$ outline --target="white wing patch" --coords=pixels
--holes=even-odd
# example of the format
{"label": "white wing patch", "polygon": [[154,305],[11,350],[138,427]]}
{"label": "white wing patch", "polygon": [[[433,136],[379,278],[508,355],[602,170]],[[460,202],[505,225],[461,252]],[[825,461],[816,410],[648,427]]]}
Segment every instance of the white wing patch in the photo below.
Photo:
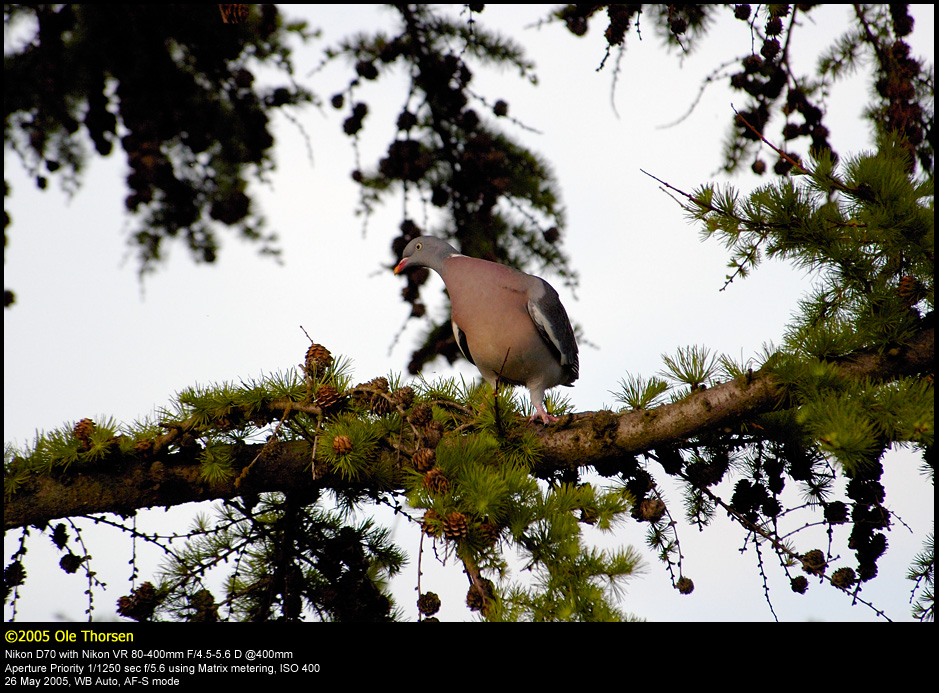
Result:
{"label": "white wing patch", "polygon": [[573,330],[565,310],[553,288],[542,280],[542,295],[528,300],[527,306],[530,317],[541,335],[557,354],[562,365],[571,367],[576,377],[579,368],[576,341],[573,334]]}
{"label": "white wing patch", "polygon": [[451,323],[455,341],[466,359],[475,366],[476,364],[469,350],[465,333],[461,330],[456,322],[451,319]]}

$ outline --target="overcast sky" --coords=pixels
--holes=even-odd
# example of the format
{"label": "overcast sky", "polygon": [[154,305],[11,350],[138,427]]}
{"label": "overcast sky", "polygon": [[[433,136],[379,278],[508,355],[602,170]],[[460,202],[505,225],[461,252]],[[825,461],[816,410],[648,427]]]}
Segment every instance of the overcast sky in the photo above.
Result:
{"label": "overcast sky", "polygon": [[[340,128],[347,113],[332,110],[328,99],[347,85],[352,66],[338,63],[314,74],[323,47],[353,32],[389,26],[396,14],[376,6],[291,5],[283,11],[324,30],[324,38],[296,51],[297,78],[325,104],[298,114],[310,148],[293,122],[277,117],[276,173],[254,188],[269,225],[282,239],[284,265],[257,256],[252,248],[225,238],[216,266],[196,266],[183,248],[171,248],[169,262],[141,286],[125,237],[136,224],[122,216],[126,165],[118,148],[109,159],[90,159],[79,194],[68,199],[53,182],[40,193],[10,155],[4,173],[12,189],[4,285],[17,293],[17,304],[4,313],[4,440],[19,445],[31,442],[36,433],[90,417],[130,422],[147,417],[188,385],[247,379],[291,368],[301,361],[310,337],[353,361],[354,383],[405,369],[422,329],[399,298],[403,281],[391,273],[390,243],[402,218],[400,195],[367,221],[356,214],[355,152]],[[661,355],[695,343],[740,359],[757,355],[765,342],[780,342],[784,327],[812,278],[772,262],[722,292],[728,257],[718,242],[702,242],[677,205],[641,168],[686,191],[706,182],[730,182],[745,191],[765,181],[746,174],[730,179],[718,172],[722,142],[739,96],[718,82],[708,88],[691,116],[666,129],[688,111],[704,78],[718,65],[750,51],[745,25],[725,18],[697,54],[683,60],[665,53],[651,30],[627,36],[628,47],[611,105],[612,67],[596,72],[605,51],[600,17],[587,37],[576,39],[561,25],[532,27],[550,6],[488,5],[478,20],[523,44],[541,79],[535,88],[511,72],[476,70],[472,89],[489,100],[506,99],[511,115],[537,132],[497,123],[549,160],[560,184],[567,216],[564,247],[581,279],[575,293],[548,275],[589,342],[581,346],[581,376],[573,389],[562,389],[579,412],[615,406],[612,393],[627,372],[650,377],[662,369]],[[646,572],[628,584],[622,608],[651,620],[770,620],[757,556],[740,529],[719,517],[708,531],[680,530],[686,573],[697,585],[694,594],[682,597],[671,587],[664,567],[644,545],[644,526],[629,522],[602,540],[610,545],[632,544],[646,553]],[[888,502],[913,532],[899,524],[889,533],[890,550],[864,594],[895,620],[908,620],[911,583],[902,578],[934,519],[933,489],[919,473],[916,455],[889,454],[886,477]],[[50,540],[33,533],[27,564],[30,575],[17,606],[19,620],[84,619],[86,579],[61,573]],[[781,620],[875,620],[874,612],[813,581],[806,596],[793,595],[774,555],[762,552],[775,612]],[[364,85],[357,96],[370,105],[359,156],[366,167],[375,164],[392,137],[394,120],[407,96],[400,76]],[[95,595],[96,618],[106,618],[129,585],[131,546],[126,536],[89,529],[82,535],[108,590]],[[832,143],[843,157],[871,146],[870,127],[858,117],[868,97],[862,80],[835,88],[828,117]],[[463,603],[467,583],[458,564],[438,565],[430,550],[423,557],[422,588],[442,595],[442,619],[471,619]],[[801,70],[810,70],[815,58],[801,51],[825,46],[845,29],[849,6],[826,6],[798,30],[794,59]],[[394,520],[399,545],[412,557],[394,592],[409,618],[414,618],[418,534]],[[151,532],[186,527],[191,516],[211,506],[142,512],[139,522]],[[914,53],[933,61],[933,5],[915,7]],[[477,376],[472,366],[452,368],[435,361],[424,376]],[[160,556],[138,543],[143,579],[151,578]],[[800,550],[828,547],[824,532],[814,540],[796,538]],[[19,545],[19,531],[5,534],[5,561]],[[668,497],[673,514],[682,514],[681,498],[673,490]],[[437,276],[428,281],[427,299],[440,295]],[[422,225],[425,211],[415,205],[409,210]],[[854,565],[850,554],[836,565]]]}

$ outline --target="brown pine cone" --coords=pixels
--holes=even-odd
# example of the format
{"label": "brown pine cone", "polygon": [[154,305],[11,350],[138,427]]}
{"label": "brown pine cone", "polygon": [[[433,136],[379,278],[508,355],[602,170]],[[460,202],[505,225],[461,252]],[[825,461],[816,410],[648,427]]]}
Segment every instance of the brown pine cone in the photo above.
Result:
{"label": "brown pine cone", "polygon": [[435,453],[433,449],[421,447],[413,454],[411,462],[414,468],[421,472],[426,472],[433,468],[435,461]]}
{"label": "brown pine cone", "polygon": [[853,585],[856,581],[856,575],[854,570],[848,566],[837,570],[833,574],[831,580],[832,584],[842,589],[847,589]]}
{"label": "brown pine cone", "polygon": [[415,406],[409,417],[409,420],[411,424],[417,427],[423,427],[432,421],[432,410],[429,405],[422,403]]}
{"label": "brown pine cone", "polygon": [[393,396],[395,403],[405,409],[409,408],[413,402],[415,394],[413,389],[409,386],[404,386],[394,391]]}
{"label": "brown pine cone", "polygon": [[421,594],[418,601],[418,609],[423,615],[430,616],[438,612],[441,605],[441,601],[438,596],[432,592],[426,592],[428,593]]}
{"label": "brown pine cone", "polygon": [[73,433],[76,439],[80,441],[83,451],[87,451],[91,446],[91,442],[90,437],[96,429],[96,425],[91,418],[84,418],[75,424],[73,429]]}
{"label": "brown pine cone", "polygon": [[466,601],[468,608],[472,611],[480,611],[485,602],[481,592],[473,586],[471,586],[467,594]]}
{"label": "brown pine cone", "polygon": [[355,402],[378,416],[384,416],[393,410],[394,406],[388,397],[389,393],[387,378],[379,377],[366,382],[356,385],[352,392],[352,396]]}
{"label": "brown pine cone", "polygon": [[429,536],[434,537],[438,536],[440,532],[439,526],[437,526],[435,522],[439,521],[439,517],[435,511],[429,508],[425,513],[422,519],[421,524],[423,533]]}
{"label": "brown pine cone", "polygon": [[336,455],[345,455],[352,451],[353,447],[351,439],[345,435],[338,435],[333,438],[333,449]]}
{"label": "brown pine cone", "polygon": [[314,379],[318,376],[322,375],[333,363],[333,358],[328,350],[324,346],[313,343],[307,350],[304,363],[304,369],[308,377]]}
{"label": "brown pine cone", "polygon": [[133,591],[132,595],[120,597],[117,602],[119,615],[139,621],[146,621],[150,619],[159,602],[157,592],[151,582],[145,582]]}
{"label": "brown pine cone", "polygon": [[816,549],[808,552],[802,558],[802,568],[805,573],[819,575],[823,573],[827,564],[822,551]]}
{"label": "brown pine cone", "polygon": [[435,420],[429,423],[422,431],[422,435],[424,443],[427,447],[436,448],[443,436],[444,430],[443,424]]}
{"label": "brown pine cone", "polygon": [[465,537],[468,533],[469,526],[465,515],[455,510],[442,520],[444,534],[451,540],[457,540]]}
{"label": "brown pine cone", "polygon": [[467,606],[473,611],[479,611],[485,616],[488,612],[494,598],[494,589],[490,580],[483,579],[481,584],[474,583],[469,588],[466,599]]}
{"label": "brown pine cone", "polygon": [[344,401],[346,395],[340,394],[332,385],[324,384],[319,386],[316,393],[315,404],[325,412],[338,406]]}
{"label": "brown pine cone", "polygon": [[484,521],[479,524],[479,531],[487,545],[491,546],[496,544],[499,539],[500,533],[499,528],[487,521]]}
{"label": "brown pine cone", "polygon": [[657,522],[664,516],[666,509],[665,503],[658,499],[645,499],[640,503],[638,517],[639,521],[653,522]]}
{"label": "brown pine cone", "polygon": [[449,481],[445,475],[437,469],[432,469],[424,475],[423,484],[426,490],[434,494],[439,494],[446,493],[449,489]]}
{"label": "brown pine cone", "polygon": [[387,379],[383,377],[378,377],[369,381],[366,385],[377,390],[385,393],[389,392],[389,388]]}
{"label": "brown pine cone", "polygon": [[384,416],[392,412],[395,407],[385,394],[379,393],[375,393],[371,398],[369,406],[370,411],[379,417]]}

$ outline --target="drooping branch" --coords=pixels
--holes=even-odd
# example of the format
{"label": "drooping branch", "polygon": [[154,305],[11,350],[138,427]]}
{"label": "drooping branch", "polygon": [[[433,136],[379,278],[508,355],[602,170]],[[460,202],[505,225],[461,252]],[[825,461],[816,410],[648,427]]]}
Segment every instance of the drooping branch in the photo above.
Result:
{"label": "drooping branch", "polygon": [[[324,463],[311,464],[313,445],[305,440],[261,445],[235,445],[231,450],[232,478],[212,483],[201,478],[198,460],[192,449],[164,446],[144,456],[115,453],[100,462],[95,470],[83,469],[81,474],[38,475],[29,480],[4,505],[4,525],[6,529],[29,525],[41,525],[57,518],[108,512],[127,515],[143,508],[175,505],[274,491],[302,492],[319,488],[350,489],[357,486],[374,494],[395,488],[373,488],[366,479],[351,484]],[[651,409],[618,413],[603,411],[570,415],[555,426],[536,429],[542,444],[542,455],[533,470],[539,477],[558,471],[595,465],[677,443],[716,428],[730,426],[783,406],[787,395],[783,382],[771,373],[759,371],[690,395],[678,402]],[[932,371],[934,367],[934,326],[923,329],[906,346],[884,354],[865,352],[844,357],[835,364],[845,375],[885,380]],[[407,454],[388,439],[381,445],[405,464]],[[242,479],[238,474],[250,464],[252,470]],[[290,413],[299,412],[303,407],[295,406]]]}

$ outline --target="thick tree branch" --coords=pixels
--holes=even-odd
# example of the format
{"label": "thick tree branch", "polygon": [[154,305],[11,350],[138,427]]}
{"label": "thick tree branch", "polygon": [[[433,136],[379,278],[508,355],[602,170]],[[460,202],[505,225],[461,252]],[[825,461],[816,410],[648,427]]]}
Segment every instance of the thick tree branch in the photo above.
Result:
{"label": "thick tree branch", "polygon": [[[201,478],[199,465],[191,451],[171,451],[164,445],[145,458],[115,454],[90,471],[83,469],[80,473],[35,476],[4,505],[4,528],[8,529],[28,525],[41,525],[57,518],[106,512],[129,515],[142,508],[177,505],[271,491],[311,492],[317,488],[350,488],[354,486],[323,465],[309,466],[313,447],[305,441],[232,447],[233,476],[230,480],[211,484]],[[536,429],[543,445],[542,456],[534,471],[541,476],[555,471],[595,465],[689,439],[711,429],[729,426],[773,410],[785,400],[785,388],[775,375],[759,372],[696,393],[678,402],[653,409],[616,414],[605,411],[576,414],[563,419],[559,425]],[[849,376],[885,379],[934,371],[934,327],[928,327],[902,348],[886,354],[860,353],[840,360],[838,364]],[[254,461],[249,473],[239,485],[239,472]],[[373,493],[388,489],[372,489],[365,479],[359,486]]]}
{"label": "thick tree branch", "polygon": [[[691,438],[708,430],[738,422],[771,411],[781,403],[785,396],[785,390],[778,377],[761,371],[693,394],[679,402],[650,409],[614,414],[610,412],[594,412],[572,415],[568,426],[562,430],[548,428],[538,431],[545,448],[541,464],[561,468],[577,467],[605,462],[618,456],[635,454]],[[885,354],[864,352],[845,357],[836,362],[845,375],[885,380],[932,371],[934,367],[934,327],[928,327],[920,332],[908,345]]]}

